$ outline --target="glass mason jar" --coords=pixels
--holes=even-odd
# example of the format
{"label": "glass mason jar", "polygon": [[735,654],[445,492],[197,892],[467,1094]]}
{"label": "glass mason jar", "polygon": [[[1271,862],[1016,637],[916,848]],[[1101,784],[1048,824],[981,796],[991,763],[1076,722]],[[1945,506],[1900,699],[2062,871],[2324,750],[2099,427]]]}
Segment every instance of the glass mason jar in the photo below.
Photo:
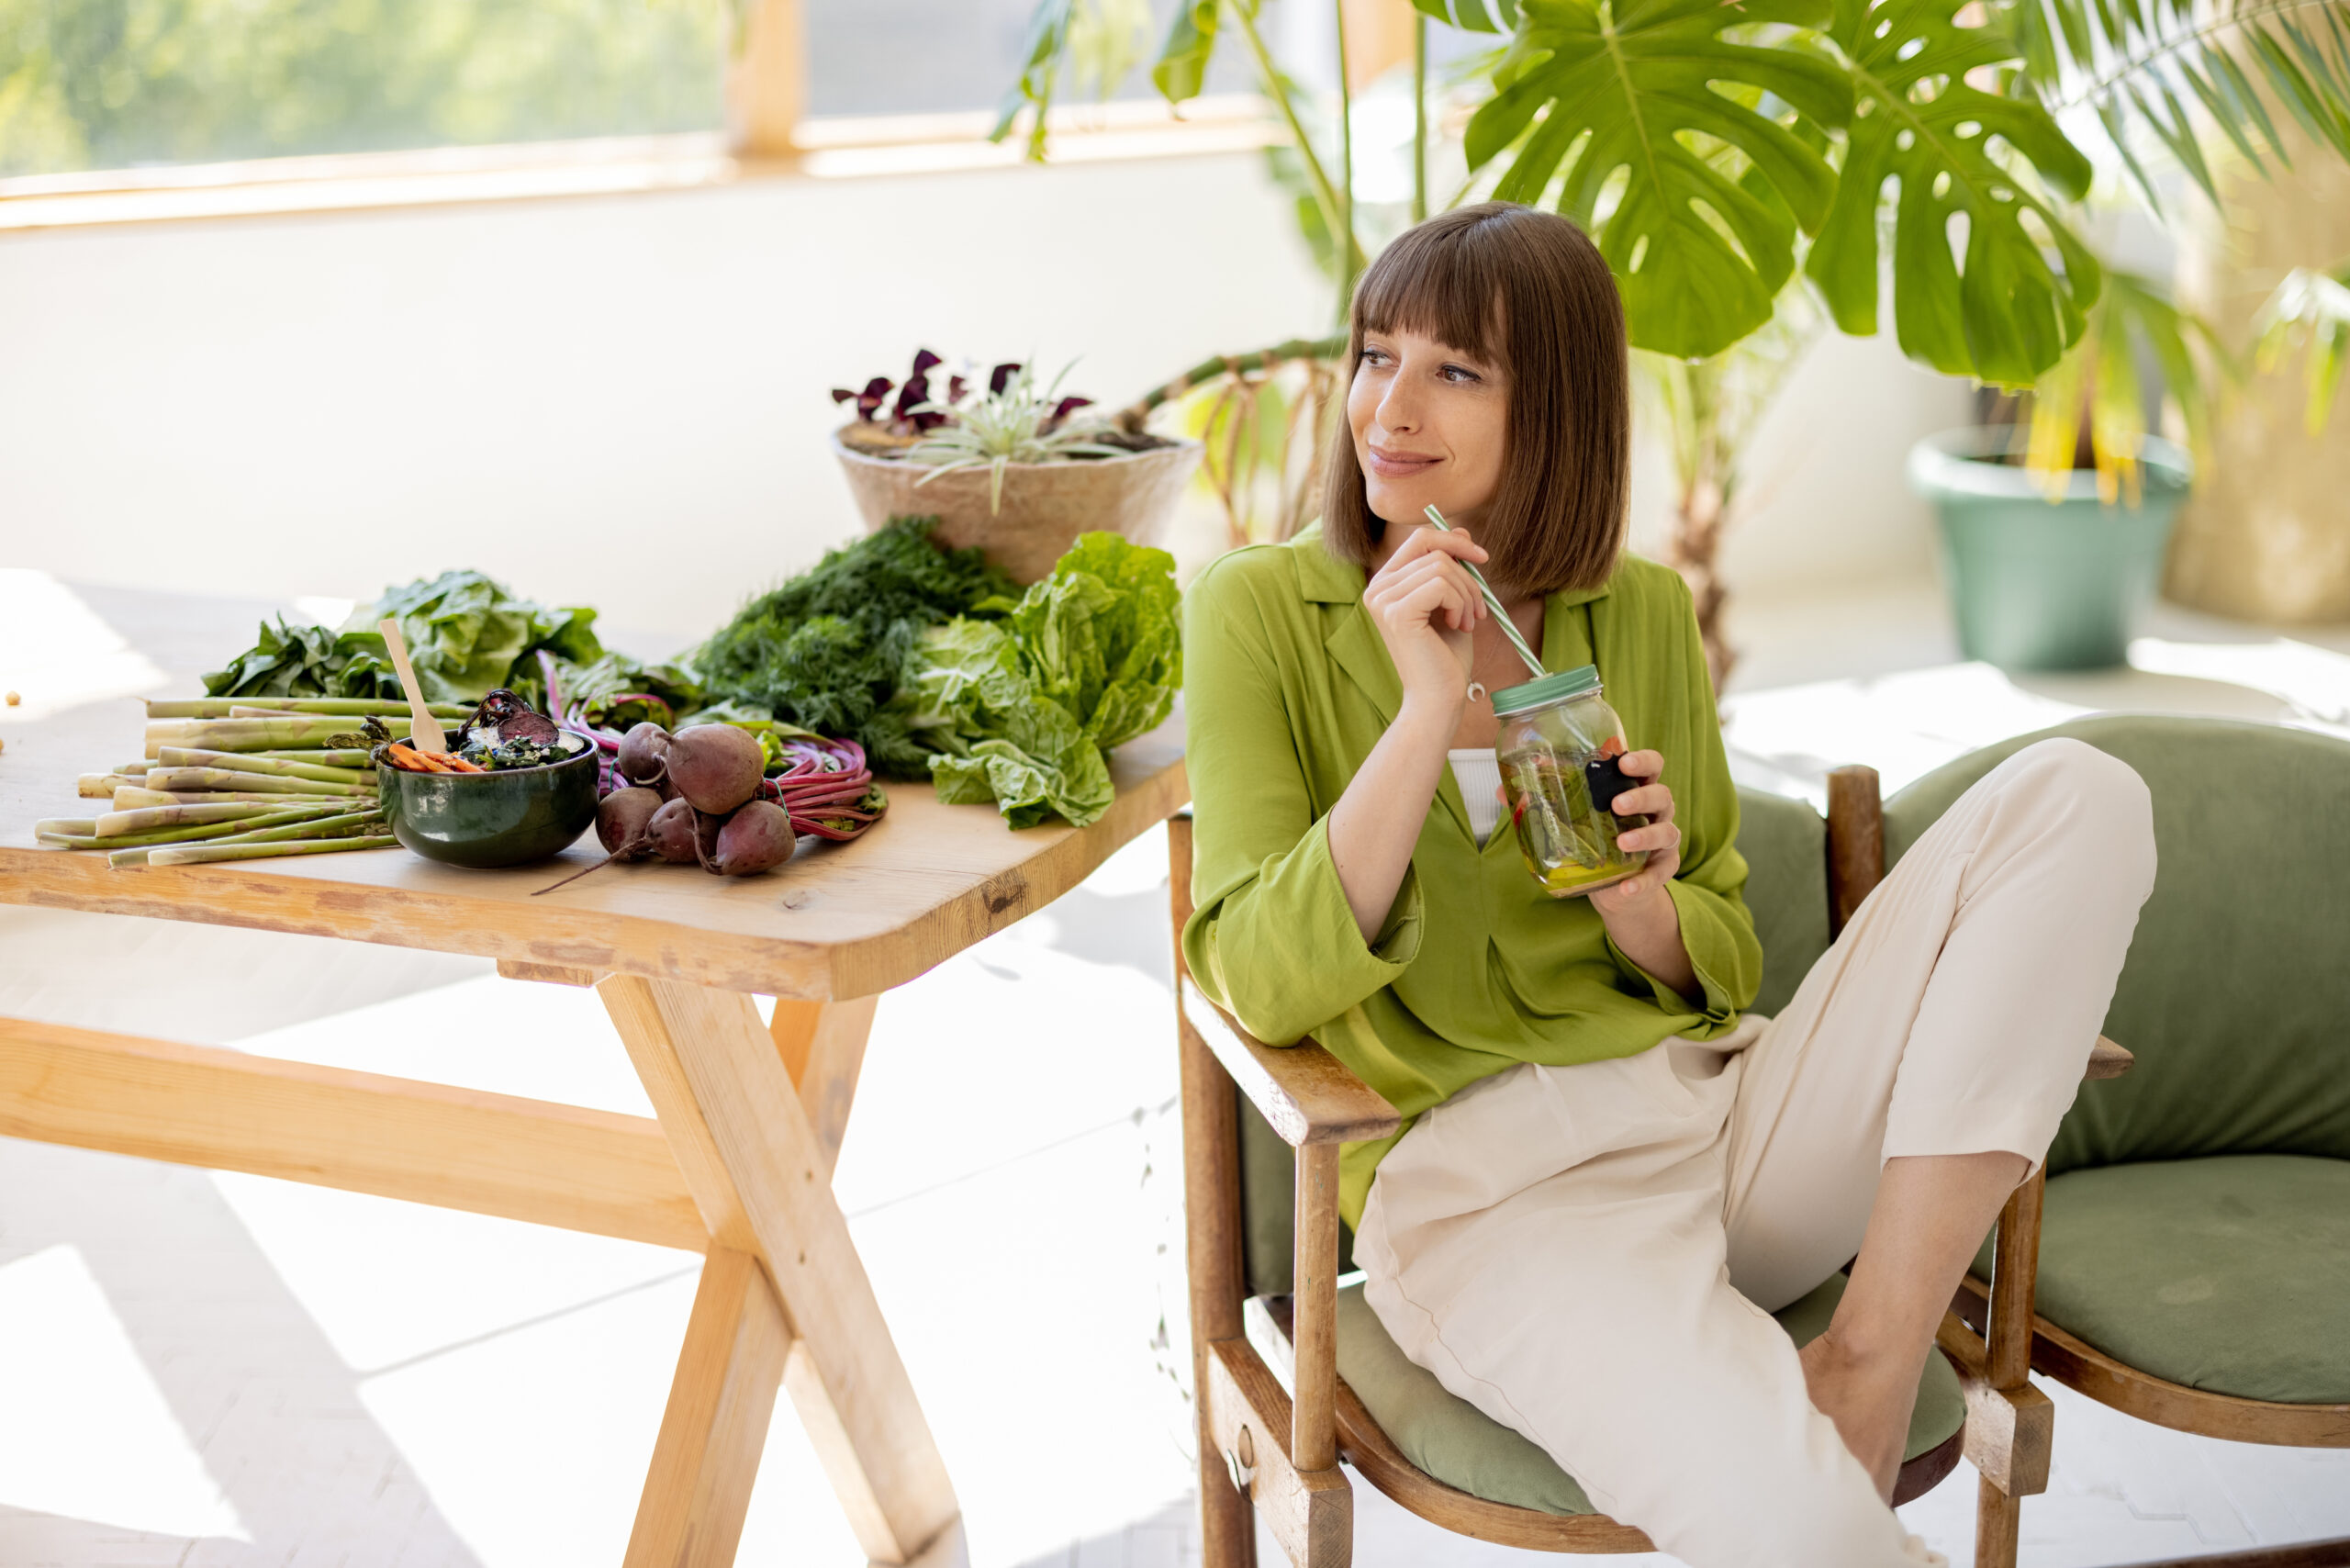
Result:
{"label": "glass mason jar", "polygon": [[1634,785],[1615,763],[1628,749],[1620,719],[1604,700],[1596,667],[1588,665],[1495,691],[1491,701],[1501,722],[1495,751],[1512,826],[1526,864],[1537,881],[1554,897],[1578,896],[1625,879],[1646,863],[1646,851],[1625,851],[1618,844],[1618,832],[1645,823],[1639,815],[1618,816],[1611,808],[1617,794]]}

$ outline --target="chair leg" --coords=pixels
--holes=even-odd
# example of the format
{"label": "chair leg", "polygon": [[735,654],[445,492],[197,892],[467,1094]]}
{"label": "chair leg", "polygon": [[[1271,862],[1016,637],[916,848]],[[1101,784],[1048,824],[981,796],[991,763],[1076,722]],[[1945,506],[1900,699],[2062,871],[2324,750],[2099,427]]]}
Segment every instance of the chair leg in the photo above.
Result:
{"label": "chair leg", "polygon": [[2020,1543],[2020,1500],[2005,1493],[1986,1477],[1979,1481],[1975,1568],[2016,1568]]}
{"label": "chair leg", "polygon": [[[1180,1014],[1177,1019],[1184,1163],[1188,1291],[1194,1369],[1193,1382],[1199,1463],[1203,1568],[1257,1568],[1254,1506],[1227,1473],[1213,1430],[1209,1363],[1212,1341],[1242,1338],[1244,1331],[1237,1088],[1212,1052]],[[1182,972],[1181,932],[1191,913],[1192,823],[1186,813],[1169,822],[1170,913],[1177,942],[1175,963],[1179,995]]]}
{"label": "chair leg", "polygon": [[[1991,1388],[2011,1395],[2029,1390],[2038,1252],[2045,1185],[2044,1171],[2037,1171],[2015,1192],[2003,1208],[1994,1237],[1994,1271],[1986,1335],[1984,1371]],[[2003,1486],[1987,1473],[1978,1483],[1976,1568],[2015,1568],[2019,1552],[2021,1496],[2045,1488],[2047,1433],[2043,1426],[2029,1452],[2009,1451]]]}

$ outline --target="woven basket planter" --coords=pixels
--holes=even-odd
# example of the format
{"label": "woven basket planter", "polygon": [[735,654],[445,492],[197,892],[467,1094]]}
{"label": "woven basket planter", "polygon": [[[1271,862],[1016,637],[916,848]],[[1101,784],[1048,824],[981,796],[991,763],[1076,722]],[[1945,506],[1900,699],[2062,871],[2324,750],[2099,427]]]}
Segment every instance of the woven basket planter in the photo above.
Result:
{"label": "woven basket planter", "polygon": [[1157,544],[1203,453],[1200,443],[1192,440],[1117,457],[1008,466],[1004,474],[1000,509],[990,509],[991,474],[984,467],[944,473],[898,459],[872,457],[847,448],[834,436],[832,443],[868,531],[878,531],[893,516],[936,516],[941,520],[933,538],[945,545],[980,547],[995,565],[1024,585],[1043,579],[1080,533],[1108,530],[1142,544]]}

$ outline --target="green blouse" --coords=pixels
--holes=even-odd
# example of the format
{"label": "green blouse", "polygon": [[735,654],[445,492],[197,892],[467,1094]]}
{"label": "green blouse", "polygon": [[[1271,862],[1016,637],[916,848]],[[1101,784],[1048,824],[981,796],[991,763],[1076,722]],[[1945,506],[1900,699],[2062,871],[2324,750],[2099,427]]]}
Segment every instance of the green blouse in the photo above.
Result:
{"label": "green blouse", "polygon": [[[1552,900],[1529,876],[1505,823],[1480,847],[1448,767],[1384,927],[1366,945],[1351,914],[1330,854],[1326,817],[1400,706],[1401,682],[1361,600],[1366,575],[1326,553],[1317,525],[1286,544],[1243,548],[1211,564],[1185,594],[1187,761],[1195,808],[1194,913],[1182,935],[1190,971],[1255,1036],[1280,1045],[1312,1036],[1411,1119],[1472,1083],[1526,1060],[1559,1066],[1637,1054],[1673,1036],[1707,1038],[1730,1029],[1761,981],[1762,952],[1741,895],[1748,870],[1734,844],[1740,820],[1689,592],[1675,571],[1628,554],[1602,588],[1551,595],[1545,607],[1542,657],[1552,670],[1595,662],[1633,747],[1662,752],[1684,836],[1682,870],[1668,886],[1703,997],[1702,1006],[1640,969],[1613,944],[1587,899]],[[1402,1133],[1343,1149],[1340,1210],[1358,1225],[1378,1161]]]}

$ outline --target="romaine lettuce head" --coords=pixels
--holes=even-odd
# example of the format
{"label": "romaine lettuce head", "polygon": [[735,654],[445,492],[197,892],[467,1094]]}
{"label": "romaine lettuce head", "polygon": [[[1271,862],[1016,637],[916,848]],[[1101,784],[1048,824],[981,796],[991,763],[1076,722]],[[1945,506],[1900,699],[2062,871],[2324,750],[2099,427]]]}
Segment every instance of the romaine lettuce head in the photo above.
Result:
{"label": "romaine lettuce head", "polygon": [[1082,536],[1046,580],[1031,586],[1017,603],[989,601],[979,608],[1004,611],[1000,621],[957,620],[926,632],[908,657],[890,709],[910,726],[916,741],[934,752],[930,767],[942,799],[957,804],[993,799],[1014,827],[1033,825],[1052,811],[1080,827],[1099,818],[1114,796],[1105,757],[1109,748],[1160,723],[1169,715],[1181,672],[1172,556],[1104,532]]}

